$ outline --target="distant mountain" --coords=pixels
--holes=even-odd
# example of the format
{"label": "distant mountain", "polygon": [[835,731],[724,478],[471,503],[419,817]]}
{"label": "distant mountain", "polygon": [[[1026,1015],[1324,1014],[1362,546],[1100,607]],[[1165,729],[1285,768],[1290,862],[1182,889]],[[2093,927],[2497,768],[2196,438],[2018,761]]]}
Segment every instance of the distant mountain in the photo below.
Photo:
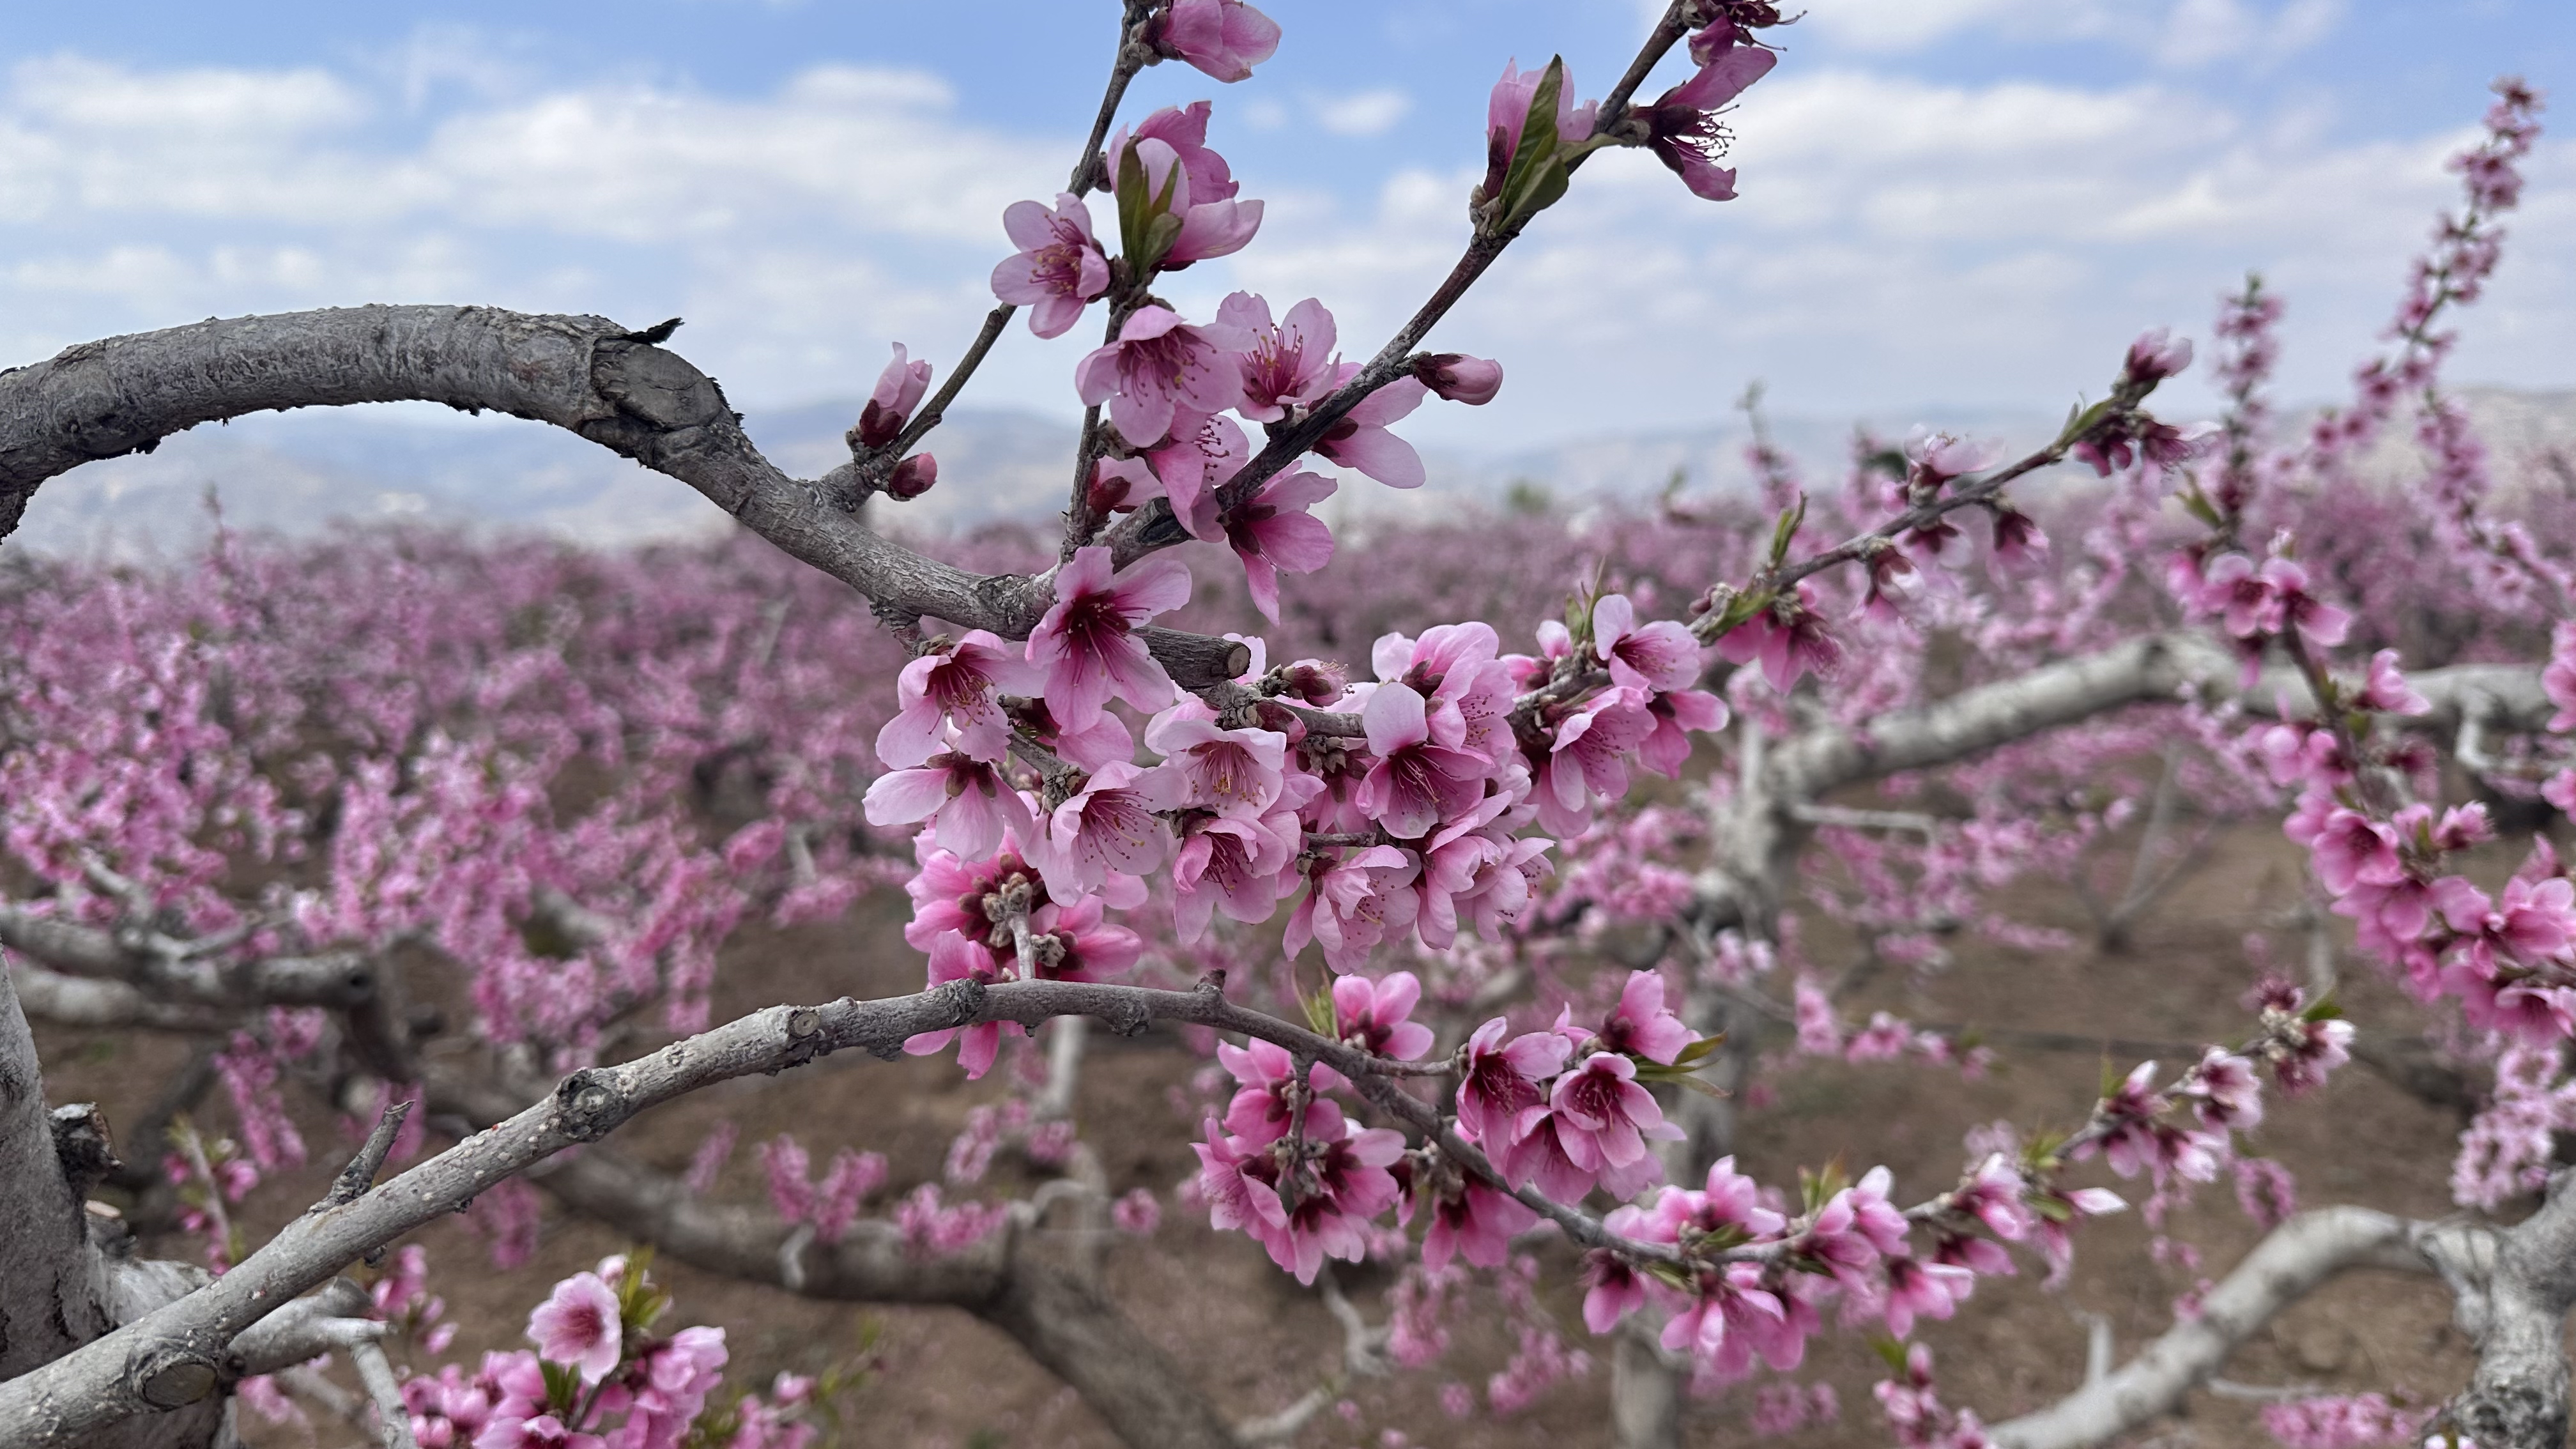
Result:
{"label": "distant mountain", "polygon": [[[469,419],[429,406],[383,406],[261,415],[176,436],[151,455],[98,462],[44,485],[7,548],[128,557],[177,554],[202,543],[209,527],[203,499],[211,488],[234,527],[308,534],[338,520],[402,519],[541,531],[605,546],[713,533],[726,526],[722,514],[686,487],[546,425],[495,417]],[[1498,504],[1518,489],[1572,508],[1596,499],[1649,497],[1678,472],[1695,491],[1746,487],[1748,427],[1739,414],[1703,429],[1580,438],[1544,447],[1484,452],[1425,450],[1429,486],[1407,493],[1351,475],[1324,511],[1339,527],[1436,515],[1466,500]],[[941,483],[899,515],[916,526],[946,530],[997,518],[1041,519],[1063,508],[1076,429],[1069,421],[1032,412],[958,409],[935,435]],[[2462,393],[2506,480],[2550,454],[2576,460],[2576,393],[2470,389]],[[846,456],[841,437],[858,407],[845,401],[748,414],[745,426],[772,458],[798,476],[816,476]],[[2045,440],[2062,420],[2057,414],[1933,408],[1861,420],[1882,438],[1900,440],[1916,417],[1940,418],[1950,429],[2024,448]],[[1852,446],[1854,420],[1792,415],[1772,419],[1774,438],[1820,479],[1833,477]],[[2402,421],[2363,464],[2368,473],[2401,478],[2412,462],[2413,442]]]}

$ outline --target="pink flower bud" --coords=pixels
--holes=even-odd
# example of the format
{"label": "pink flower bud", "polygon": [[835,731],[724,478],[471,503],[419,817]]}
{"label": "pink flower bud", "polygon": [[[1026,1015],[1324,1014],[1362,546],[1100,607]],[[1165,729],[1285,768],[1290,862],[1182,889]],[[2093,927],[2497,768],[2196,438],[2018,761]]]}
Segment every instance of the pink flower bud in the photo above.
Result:
{"label": "pink flower bud", "polygon": [[1498,362],[1458,353],[1441,353],[1418,356],[1413,365],[1415,376],[1436,394],[1447,400],[1480,406],[1496,397],[1503,380],[1503,371]]}
{"label": "pink flower bud", "polygon": [[907,501],[917,498],[931,490],[937,480],[937,462],[931,454],[916,454],[902,460],[895,468],[885,487],[888,496],[899,501]]}

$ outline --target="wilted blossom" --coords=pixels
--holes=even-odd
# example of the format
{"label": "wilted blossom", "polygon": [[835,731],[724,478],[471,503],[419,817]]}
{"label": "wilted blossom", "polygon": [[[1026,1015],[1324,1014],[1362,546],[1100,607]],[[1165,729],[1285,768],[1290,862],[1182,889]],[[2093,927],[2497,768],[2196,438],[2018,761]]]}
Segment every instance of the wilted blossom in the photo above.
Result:
{"label": "wilted blossom", "polygon": [[1045,671],[1044,697],[1057,724],[1077,731],[1094,726],[1112,696],[1149,712],[1167,707],[1175,693],[1171,679],[1133,632],[1155,616],[1187,603],[1191,581],[1185,564],[1167,555],[1143,560],[1112,578],[1111,549],[1095,545],[1077,550],[1072,561],[1059,569],[1054,581],[1055,601],[1028,640],[1027,658]]}
{"label": "wilted blossom", "polygon": [[861,447],[882,448],[900,434],[925,392],[933,371],[927,360],[909,360],[904,344],[894,343],[893,358],[878,379],[855,429]]}
{"label": "wilted blossom", "polygon": [[1128,442],[1139,447],[1154,445],[1173,432],[1176,419],[1185,413],[1195,420],[1233,408],[1241,398],[1241,371],[1234,357],[1252,342],[1241,328],[1219,323],[1192,325],[1168,308],[1148,304],[1126,318],[1116,339],[1085,356],[1075,370],[1077,393],[1087,406],[1107,405],[1110,421]]}
{"label": "wilted blossom", "polygon": [[1736,171],[1714,164],[1725,154],[1731,136],[1715,114],[1771,69],[1777,60],[1773,52],[1760,46],[1729,44],[1710,53],[1692,78],[1667,91],[1641,113],[1649,134],[1648,145],[1659,161],[1679,175],[1694,194],[1710,201],[1733,199]]}
{"label": "wilted blossom", "polygon": [[1182,60],[1220,82],[1233,83],[1249,78],[1254,67],[1272,57],[1282,34],[1278,24],[1243,0],[1175,0],[1155,18],[1152,42],[1162,56]]}
{"label": "wilted blossom", "polygon": [[1060,194],[1053,211],[1037,201],[1017,201],[1004,211],[1005,230],[1018,251],[995,266],[991,288],[1000,301],[1031,308],[1030,325],[1034,335],[1051,339],[1069,330],[1091,301],[1106,292],[1111,278],[1108,264],[1094,237],[1090,212],[1079,196]]}
{"label": "wilted blossom", "polygon": [[1829,677],[1839,668],[1843,650],[1814,606],[1813,594],[1801,583],[1793,597],[1782,596],[1718,639],[1716,646],[1721,656],[1739,665],[1759,661],[1765,677],[1776,692],[1787,694],[1801,675],[1810,672]]}
{"label": "wilted blossom", "polygon": [[622,1343],[621,1312],[617,1296],[595,1272],[580,1272],[562,1281],[531,1315],[526,1334],[546,1361],[578,1369],[584,1384],[597,1384],[620,1362]]}

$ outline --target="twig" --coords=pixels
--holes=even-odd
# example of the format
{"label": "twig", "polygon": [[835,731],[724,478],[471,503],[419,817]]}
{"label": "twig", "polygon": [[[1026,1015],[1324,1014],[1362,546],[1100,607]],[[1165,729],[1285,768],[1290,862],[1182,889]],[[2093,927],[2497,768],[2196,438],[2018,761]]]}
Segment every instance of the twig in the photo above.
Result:
{"label": "twig", "polygon": [[419,1449],[409,1426],[409,1414],[393,1371],[380,1342],[372,1337],[351,1343],[349,1354],[374,1405],[378,1418],[377,1430],[383,1449]]}
{"label": "twig", "polygon": [[368,1191],[390,1152],[404,1122],[416,1104],[412,1099],[387,1105],[354,1157],[338,1176],[325,1198],[310,1211],[321,1211],[354,1201]]}

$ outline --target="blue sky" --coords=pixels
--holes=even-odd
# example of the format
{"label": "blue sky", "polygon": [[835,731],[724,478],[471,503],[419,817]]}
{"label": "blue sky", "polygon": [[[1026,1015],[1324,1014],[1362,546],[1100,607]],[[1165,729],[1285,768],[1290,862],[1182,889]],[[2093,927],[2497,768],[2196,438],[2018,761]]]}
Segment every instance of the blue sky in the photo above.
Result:
{"label": "blue sky", "polygon": [[[90,2],[17,14],[0,57],[0,353],[26,361],[80,338],[232,313],[379,300],[457,301],[690,322],[677,343],[747,405],[783,405],[862,392],[894,339],[946,365],[988,300],[1002,205],[1057,185],[1098,95],[1116,8],[1106,0],[995,0],[979,5],[680,0],[326,4]],[[1757,376],[1782,409],[1816,414],[2053,407],[2101,385],[2128,335],[2154,322],[2202,332],[2216,292],[2258,265],[2290,296],[2288,390],[2329,397],[2388,309],[2408,255],[2450,190],[2439,159],[2472,128],[2490,75],[2515,69],[2576,105],[2576,9],[2559,0],[1818,0],[1735,118],[1740,200],[1702,204],[1642,156],[1604,157],[1434,340],[1501,358],[1512,380],[1493,408],[1426,410],[1417,431],[1436,441],[1511,444],[1712,421]],[[1616,74],[1649,18],[1642,0],[1278,0],[1286,42],[1252,82],[1223,87],[1177,64],[1147,73],[1134,104],[1214,98],[1217,141],[1270,218],[1250,252],[1173,279],[1176,302],[1203,311],[1234,286],[1326,300],[1363,353],[1440,276],[1463,237],[1486,88],[1504,60],[1564,53],[1587,94]],[[2576,383],[2576,148],[2545,139],[2505,273],[2465,330],[2460,377],[2534,387]],[[1066,412],[1077,337],[1041,345],[1018,330],[991,365],[980,400]]]}

